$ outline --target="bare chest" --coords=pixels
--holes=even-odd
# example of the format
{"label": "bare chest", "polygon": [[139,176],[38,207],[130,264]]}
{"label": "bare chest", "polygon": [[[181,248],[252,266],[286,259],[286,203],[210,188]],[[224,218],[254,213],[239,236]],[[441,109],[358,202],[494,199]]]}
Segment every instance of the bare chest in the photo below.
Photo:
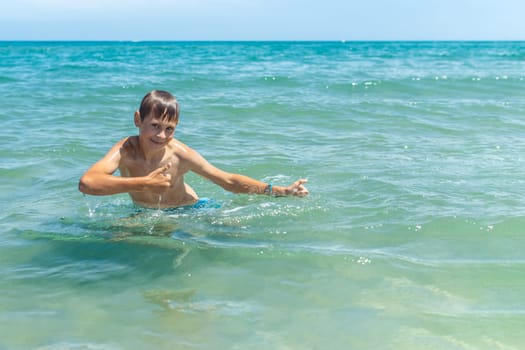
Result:
{"label": "bare chest", "polygon": [[175,156],[170,156],[172,157],[167,157],[155,162],[149,162],[139,159],[132,158],[123,160],[120,165],[119,168],[121,176],[128,177],[135,177],[146,176],[155,170],[164,166],[170,162],[171,166],[167,172],[171,174],[175,178],[182,175],[183,171],[181,171],[180,160]]}

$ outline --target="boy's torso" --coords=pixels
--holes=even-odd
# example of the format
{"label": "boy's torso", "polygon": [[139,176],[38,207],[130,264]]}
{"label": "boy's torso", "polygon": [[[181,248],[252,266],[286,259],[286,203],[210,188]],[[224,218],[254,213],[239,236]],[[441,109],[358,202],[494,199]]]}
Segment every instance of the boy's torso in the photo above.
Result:
{"label": "boy's torso", "polygon": [[121,176],[126,177],[139,177],[146,176],[155,170],[171,162],[171,167],[165,172],[171,174],[171,187],[162,193],[144,192],[129,192],[130,196],[136,204],[147,207],[175,207],[192,204],[198,200],[198,196],[191,187],[184,183],[184,174],[189,171],[179,155],[181,143],[173,139],[170,142],[159,154],[148,161],[143,157],[137,135],[129,138],[124,144],[121,150],[121,157],[119,168]]}

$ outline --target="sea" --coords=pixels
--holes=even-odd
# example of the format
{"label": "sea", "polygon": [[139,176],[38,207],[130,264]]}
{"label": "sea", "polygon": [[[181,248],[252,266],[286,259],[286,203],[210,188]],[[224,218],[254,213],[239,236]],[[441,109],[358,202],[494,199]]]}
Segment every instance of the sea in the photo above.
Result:
{"label": "sea", "polygon": [[[525,335],[525,42],[350,42],[1,42],[0,47],[0,349],[280,349],[466,349],[523,349]],[[184,179],[202,196],[218,204],[200,209],[146,209],[135,206],[127,194],[88,197],[78,191],[78,179],[121,138],[138,133],[132,118],[144,95],[154,89],[172,91],[181,105],[181,117],[175,136],[222,170],[285,186],[305,177],[310,195],[304,198],[233,194],[190,172]]]}

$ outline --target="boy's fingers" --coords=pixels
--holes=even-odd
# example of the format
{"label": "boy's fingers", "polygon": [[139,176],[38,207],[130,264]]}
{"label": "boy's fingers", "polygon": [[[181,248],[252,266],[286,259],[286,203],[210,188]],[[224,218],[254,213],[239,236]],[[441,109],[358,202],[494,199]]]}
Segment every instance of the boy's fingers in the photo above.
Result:
{"label": "boy's fingers", "polygon": [[171,163],[168,163],[164,165],[163,166],[158,168],[157,171],[160,173],[162,173],[166,171],[171,167]]}
{"label": "boy's fingers", "polygon": [[296,189],[295,187],[294,193],[295,195],[300,196],[305,196],[309,194],[309,191],[302,185],[309,181],[306,179],[300,179],[295,182]]}
{"label": "boy's fingers", "polygon": [[171,180],[171,174],[165,172],[171,167],[171,163],[169,163],[165,164],[162,168],[162,172],[164,176],[167,180]]}
{"label": "boy's fingers", "polygon": [[[171,163],[168,163],[158,168],[151,172],[152,176],[153,174],[155,175],[164,173],[171,167]],[[166,175],[168,174],[163,174]]]}
{"label": "boy's fingers", "polygon": [[297,185],[299,186],[303,184],[308,182],[308,180],[306,179],[300,179],[296,181]]}

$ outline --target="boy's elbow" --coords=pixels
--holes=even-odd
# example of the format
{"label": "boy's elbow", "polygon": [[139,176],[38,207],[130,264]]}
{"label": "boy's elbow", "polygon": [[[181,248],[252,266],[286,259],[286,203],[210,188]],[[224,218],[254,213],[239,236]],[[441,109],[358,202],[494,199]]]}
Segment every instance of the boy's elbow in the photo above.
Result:
{"label": "boy's elbow", "polygon": [[93,189],[91,185],[91,182],[88,176],[84,175],[80,178],[78,186],[79,191],[85,194],[93,194]]}

